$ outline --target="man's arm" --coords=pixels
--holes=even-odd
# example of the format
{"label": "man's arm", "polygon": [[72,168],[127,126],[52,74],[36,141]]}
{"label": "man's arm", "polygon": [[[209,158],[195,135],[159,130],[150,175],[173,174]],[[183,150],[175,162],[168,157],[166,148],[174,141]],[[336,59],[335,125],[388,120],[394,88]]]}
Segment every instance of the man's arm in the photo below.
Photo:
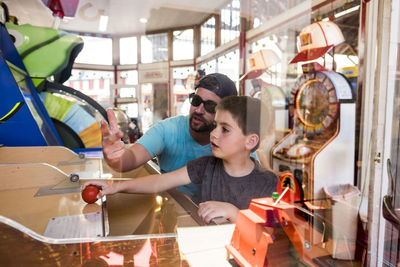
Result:
{"label": "man's arm", "polygon": [[123,172],[132,170],[137,168],[141,166],[150,160],[151,160],[151,156],[147,150],[143,145],[136,143],[125,149],[123,154],[120,160],[120,164],[118,170],[119,171]]}
{"label": "man's arm", "polygon": [[99,197],[106,195],[118,193],[156,193],[165,191],[169,189],[173,188],[190,183],[191,181],[188,174],[186,166],[174,171],[163,174],[153,175],[142,177],[136,178],[129,181],[110,183],[100,180],[87,182],[83,185],[82,189],[89,185],[93,185],[97,186],[101,188],[99,195]]}
{"label": "man's arm", "polygon": [[109,122],[109,127],[105,121],[101,121],[102,143],[104,159],[110,167],[117,171],[123,172],[131,170],[137,168],[151,159],[151,156],[144,146],[137,144],[132,145],[128,148],[126,148],[124,143],[121,140],[123,133],[119,129],[117,124],[117,120],[114,113],[112,109],[108,109],[107,114]]}

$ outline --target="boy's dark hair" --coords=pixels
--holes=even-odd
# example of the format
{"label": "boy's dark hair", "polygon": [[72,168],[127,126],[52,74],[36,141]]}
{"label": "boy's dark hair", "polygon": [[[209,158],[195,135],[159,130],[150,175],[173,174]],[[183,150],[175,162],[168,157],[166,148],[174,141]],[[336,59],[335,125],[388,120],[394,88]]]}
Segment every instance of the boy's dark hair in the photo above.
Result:
{"label": "boy's dark hair", "polygon": [[[216,107],[216,110],[221,110],[228,111],[236,121],[241,129],[244,135],[255,134],[259,135],[259,141],[256,146],[252,149],[252,153],[258,148],[261,138],[265,134],[260,132],[261,130],[261,118],[268,120],[269,118],[268,113],[267,116],[260,116],[268,110],[264,107],[259,99],[247,96],[229,96],[224,98],[220,101]],[[263,123],[268,123],[268,121],[263,121]]]}

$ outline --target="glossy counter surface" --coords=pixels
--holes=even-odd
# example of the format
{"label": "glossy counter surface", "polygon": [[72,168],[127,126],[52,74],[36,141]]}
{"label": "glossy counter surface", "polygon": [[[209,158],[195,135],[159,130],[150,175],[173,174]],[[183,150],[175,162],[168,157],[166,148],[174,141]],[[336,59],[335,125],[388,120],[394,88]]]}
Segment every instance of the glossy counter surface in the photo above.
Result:
{"label": "glossy counter surface", "polygon": [[[94,180],[105,177],[132,178],[158,172],[148,164],[132,172],[122,174],[113,172],[99,159],[82,159],[74,154],[70,155],[62,147],[59,151],[53,147],[48,148],[27,148],[27,153],[21,148],[9,148],[1,147],[0,152],[0,178],[2,185],[0,189],[0,266],[99,266],[135,264],[139,262],[152,266],[185,266],[186,261],[182,259],[176,237],[177,228],[184,226],[199,226],[190,215],[197,207],[188,200],[188,204],[193,206],[193,211],[187,211],[167,192],[159,194],[117,194],[87,205],[81,198],[80,185],[92,176]],[[69,174],[78,173],[81,180],[75,183],[71,182]],[[31,162],[24,156],[28,154],[31,158]],[[57,152],[62,153],[61,158]]]}
{"label": "glossy counter surface", "polygon": [[[86,204],[82,199],[80,193],[80,185],[90,179],[108,178],[117,179],[134,178],[158,172],[150,163],[133,171],[125,173],[117,173],[112,170],[98,158],[80,158],[71,151],[61,147],[33,147],[21,148],[1,147],[0,152],[0,174],[2,185],[0,189],[0,214],[18,222],[39,234],[43,234],[49,221],[53,218],[72,216],[102,212],[104,235],[118,235],[164,233],[175,233],[178,226],[195,226],[199,225],[191,218],[189,213],[178,204],[168,193],[156,194],[119,194],[108,196],[106,201],[100,200],[93,204]],[[78,174],[81,181],[74,183],[69,180],[69,174]],[[192,202],[192,208],[197,209]]]}

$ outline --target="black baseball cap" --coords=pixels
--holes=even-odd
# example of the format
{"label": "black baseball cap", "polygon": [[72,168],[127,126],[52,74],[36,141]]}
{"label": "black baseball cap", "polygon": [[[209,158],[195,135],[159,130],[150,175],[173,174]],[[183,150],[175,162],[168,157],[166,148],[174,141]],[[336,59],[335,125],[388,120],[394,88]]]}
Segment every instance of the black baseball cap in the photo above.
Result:
{"label": "black baseball cap", "polygon": [[236,87],[234,82],[227,76],[223,74],[217,73],[214,73],[206,75],[200,79],[195,87],[195,89],[199,88],[199,87],[207,89],[211,91],[217,95],[221,98],[223,98],[227,96],[236,96],[238,95]]}

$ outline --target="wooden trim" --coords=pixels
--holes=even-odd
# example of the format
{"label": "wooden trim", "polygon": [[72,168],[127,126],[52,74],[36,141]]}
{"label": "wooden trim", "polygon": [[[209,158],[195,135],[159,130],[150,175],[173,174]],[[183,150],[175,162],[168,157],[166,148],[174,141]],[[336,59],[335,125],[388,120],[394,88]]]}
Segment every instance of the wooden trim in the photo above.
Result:
{"label": "wooden trim", "polygon": [[221,15],[219,14],[215,14],[215,43],[215,47],[219,47],[221,44]]}

